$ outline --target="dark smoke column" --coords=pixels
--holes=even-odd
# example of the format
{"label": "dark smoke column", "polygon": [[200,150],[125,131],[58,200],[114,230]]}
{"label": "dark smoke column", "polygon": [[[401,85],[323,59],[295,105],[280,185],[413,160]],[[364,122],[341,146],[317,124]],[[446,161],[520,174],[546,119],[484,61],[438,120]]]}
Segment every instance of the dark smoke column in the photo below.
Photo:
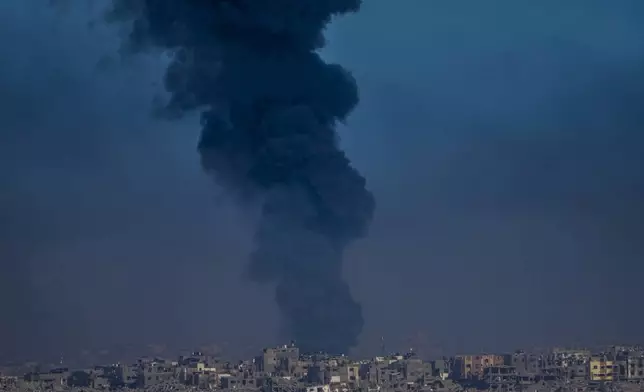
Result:
{"label": "dark smoke column", "polygon": [[365,234],[375,208],[374,198],[365,186],[365,180],[351,165],[344,152],[339,149],[336,124],[345,119],[359,101],[355,81],[342,67],[325,63],[315,51],[324,45],[323,30],[334,15],[358,11],[361,0],[114,0],[113,18],[133,20],[131,42],[136,50],[149,45],[172,50],[175,55],[166,75],[166,88],[171,94],[168,110],[178,115],[194,109],[202,110],[203,129],[199,149],[204,169],[225,186],[237,192],[243,201],[249,196],[260,198],[262,205],[262,217],[256,235],[256,247],[249,265],[249,275],[257,282],[276,283],[276,298],[287,331],[304,351],[344,352],[355,344],[363,326],[361,307],[355,301],[342,277],[342,256],[347,245]]}

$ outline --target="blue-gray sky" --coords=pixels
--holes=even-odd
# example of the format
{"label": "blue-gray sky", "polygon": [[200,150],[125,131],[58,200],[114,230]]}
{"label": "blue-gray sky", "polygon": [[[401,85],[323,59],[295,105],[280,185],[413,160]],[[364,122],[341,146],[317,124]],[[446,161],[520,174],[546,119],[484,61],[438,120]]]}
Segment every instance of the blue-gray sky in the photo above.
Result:
{"label": "blue-gray sky", "polygon": [[[378,197],[378,210],[371,236],[354,247],[347,256],[346,275],[365,310],[366,324],[361,352],[377,351],[381,335],[392,349],[421,344],[425,351],[503,350],[521,346],[641,341],[642,313],[632,310],[641,294],[644,222],[644,146],[640,108],[644,102],[644,6],[637,1],[495,2],[495,6],[475,1],[369,0],[360,14],[342,19],[331,27],[325,56],[352,69],[361,87],[362,104],[341,131],[343,143]],[[89,20],[99,12],[100,1],[58,9],[43,7],[40,0],[5,0],[0,6],[0,41],[5,49],[0,75],[0,175],[2,179],[2,306],[18,304],[32,308],[2,327],[10,331],[1,338],[17,344],[48,342],[48,353],[163,342],[178,348],[211,342],[242,348],[275,342],[276,318],[270,290],[241,283],[240,276],[250,245],[253,215],[238,211],[200,171],[195,146],[199,130],[193,119],[171,124],[151,118],[151,103],[161,91],[162,58],[119,59],[119,32]]]}

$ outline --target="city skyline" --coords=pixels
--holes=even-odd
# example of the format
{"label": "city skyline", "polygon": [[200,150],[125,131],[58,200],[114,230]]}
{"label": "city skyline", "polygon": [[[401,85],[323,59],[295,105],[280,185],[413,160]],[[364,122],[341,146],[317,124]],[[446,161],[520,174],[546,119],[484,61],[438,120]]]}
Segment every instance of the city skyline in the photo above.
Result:
{"label": "city skyline", "polygon": [[[174,356],[162,355],[139,357],[135,360],[72,368],[63,364],[44,366],[32,364],[18,368],[3,368],[0,374],[0,386],[4,391],[49,389],[56,391],[71,388],[87,388],[95,390],[135,389],[158,390],[190,388],[200,390],[264,392],[329,392],[342,391],[349,392],[456,391],[497,390],[508,391],[639,391],[644,383],[644,348],[640,346],[627,346],[615,345],[599,349],[565,348],[553,348],[539,352],[519,350],[509,353],[469,353],[429,360],[421,358],[412,350],[401,353],[384,353],[378,356],[362,359],[324,353],[304,354],[294,342],[288,344],[265,348],[251,357],[240,360],[230,360],[218,353],[198,350]],[[14,375],[21,370],[29,369],[23,375]]]}

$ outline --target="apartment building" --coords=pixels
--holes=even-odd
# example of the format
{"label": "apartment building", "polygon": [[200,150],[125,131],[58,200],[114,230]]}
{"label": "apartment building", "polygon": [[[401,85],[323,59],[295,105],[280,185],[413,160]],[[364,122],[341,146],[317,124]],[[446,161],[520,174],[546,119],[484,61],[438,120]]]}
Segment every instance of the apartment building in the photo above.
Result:
{"label": "apartment building", "polygon": [[589,365],[589,377],[591,381],[613,381],[614,377],[614,361],[606,356],[603,355],[599,356],[594,356],[590,358]]}
{"label": "apartment building", "polygon": [[460,355],[455,358],[455,372],[457,377],[461,379],[481,378],[483,375],[486,368],[494,366],[502,366],[506,363],[503,355],[489,354],[479,354],[477,355]]}

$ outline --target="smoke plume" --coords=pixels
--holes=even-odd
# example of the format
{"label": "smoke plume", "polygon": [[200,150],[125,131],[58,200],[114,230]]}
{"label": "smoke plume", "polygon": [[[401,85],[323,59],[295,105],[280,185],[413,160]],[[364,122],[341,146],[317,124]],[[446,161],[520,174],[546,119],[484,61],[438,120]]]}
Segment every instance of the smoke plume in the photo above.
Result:
{"label": "smoke plume", "polygon": [[324,62],[316,51],[324,46],[323,30],[335,15],[359,11],[361,0],[193,0],[171,1],[145,0],[113,0],[112,20],[133,22],[129,42],[134,50],[155,47],[171,51],[173,58],[165,76],[165,86],[170,93],[167,111],[175,115],[201,109],[203,130],[198,148],[204,170],[243,200],[248,196],[261,199],[262,212],[256,235],[256,248],[251,257],[248,273],[254,281],[276,284],[275,296],[286,329],[304,351],[342,352],[355,345],[363,325],[362,311],[342,277],[343,250],[353,241],[365,235],[375,208],[374,198],[365,186],[366,181],[353,167],[339,145],[336,125],[346,119],[358,102],[357,86],[350,74],[340,66]]}

